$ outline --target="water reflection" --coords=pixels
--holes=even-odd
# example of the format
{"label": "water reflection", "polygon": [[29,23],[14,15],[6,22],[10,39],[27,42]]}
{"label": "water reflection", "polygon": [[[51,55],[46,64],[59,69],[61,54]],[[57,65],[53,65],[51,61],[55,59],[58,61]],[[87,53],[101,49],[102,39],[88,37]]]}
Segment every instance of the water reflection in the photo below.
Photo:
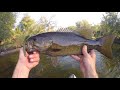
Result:
{"label": "water reflection", "polygon": [[[47,55],[41,55],[41,63],[39,65],[32,69],[29,76],[30,76],[30,78],[38,77],[39,78],[67,78],[72,74],[74,74],[79,78],[83,77],[81,71],[80,73],[80,69],[79,62],[74,60],[74,59],[69,56],[61,57],[56,57],[56,58],[45,56]],[[120,76],[120,45],[114,44],[112,48],[113,48],[113,56],[114,56],[112,60],[110,59],[109,59],[97,51],[95,51],[97,56],[96,62],[96,66],[99,77],[106,78],[119,78]],[[0,56],[0,78],[4,78],[4,77],[8,78],[12,76],[13,71],[17,62],[18,56],[18,52],[16,53],[9,54],[5,56]]]}

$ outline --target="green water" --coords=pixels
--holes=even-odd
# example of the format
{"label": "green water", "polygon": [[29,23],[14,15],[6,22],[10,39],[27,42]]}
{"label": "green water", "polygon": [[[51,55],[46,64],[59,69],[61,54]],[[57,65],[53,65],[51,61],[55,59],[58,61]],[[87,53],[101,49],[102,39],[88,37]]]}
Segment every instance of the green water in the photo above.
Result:
{"label": "green water", "polygon": [[[79,63],[70,57],[68,56],[65,57],[51,58],[45,55],[41,55],[41,59],[40,63],[36,67],[31,70],[29,77],[32,78],[68,78],[71,74],[75,74],[78,78],[82,78],[83,77],[81,72],[80,71],[79,67]],[[104,78],[119,78],[120,76],[120,45],[116,44],[115,43],[112,47],[113,51],[113,59],[111,60],[107,58],[98,52],[96,51],[97,58],[96,62],[96,66],[99,77]],[[0,56],[0,78],[11,78],[16,64],[18,59],[18,52],[16,52],[4,56]]]}

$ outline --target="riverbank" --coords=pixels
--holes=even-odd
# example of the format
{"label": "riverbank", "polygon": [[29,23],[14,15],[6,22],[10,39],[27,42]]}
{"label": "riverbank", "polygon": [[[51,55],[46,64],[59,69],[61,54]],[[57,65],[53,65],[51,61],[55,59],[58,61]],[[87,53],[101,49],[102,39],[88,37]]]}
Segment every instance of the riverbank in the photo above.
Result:
{"label": "riverbank", "polygon": [[19,51],[20,48],[15,48],[17,49],[8,50],[0,52],[0,56],[3,56],[7,54]]}

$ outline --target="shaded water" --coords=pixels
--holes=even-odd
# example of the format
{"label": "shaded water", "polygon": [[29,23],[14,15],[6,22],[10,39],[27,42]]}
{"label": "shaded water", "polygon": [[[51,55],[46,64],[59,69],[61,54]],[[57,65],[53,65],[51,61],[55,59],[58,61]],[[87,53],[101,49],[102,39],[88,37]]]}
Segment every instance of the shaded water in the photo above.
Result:
{"label": "shaded water", "polygon": [[[83,77],[81,72],[80,71],[79,63],[73,59],[69,56],[53,58],[51,58],[45,55],[41,55],[41,59],[40,63],[36,67],[31,70],[29,77],[32,78],[37,78],[35,77],[42,78],[68,78],[71,74],[75,74],[77,77],[81,78]],[[119,78],[120,76],[120,45],[116,44],[114,44],[112,48],[113,50],[113,59],[111,60],[107,58],[98,52],[96,51],[97,58],[96,63],[97,71],[99,75],[99,77],[106,78]],[[0,78],[11,78],[12,75],[16,64],[17,62],[18,56],[18,52],[16,52],[4,56],[0,56]]]}

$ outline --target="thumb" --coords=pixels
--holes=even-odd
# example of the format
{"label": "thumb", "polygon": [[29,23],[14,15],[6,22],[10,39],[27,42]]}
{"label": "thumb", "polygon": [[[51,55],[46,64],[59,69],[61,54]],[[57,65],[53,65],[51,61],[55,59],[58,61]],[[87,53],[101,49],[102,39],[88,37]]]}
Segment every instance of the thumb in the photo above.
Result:
{"label": "thumb", "polygon": [[87,46],[85,45],[84,44],[82,51],[83,55],[87,56],[88,54],[87,50]]}
{"label": "thumb", "polygon": [[[20,55],[19,53],[20,57],[26,57],[24,55],[23,48],[24,47],[20,48],[20,53],[19,51]],[[27,52],[26,55],[27,56],[28,56]]]}
{"label": "thumb", "polygon": [[21,57],[22,55],[23,57],[23,48],[20,48],[20,53],[19,51]]}

